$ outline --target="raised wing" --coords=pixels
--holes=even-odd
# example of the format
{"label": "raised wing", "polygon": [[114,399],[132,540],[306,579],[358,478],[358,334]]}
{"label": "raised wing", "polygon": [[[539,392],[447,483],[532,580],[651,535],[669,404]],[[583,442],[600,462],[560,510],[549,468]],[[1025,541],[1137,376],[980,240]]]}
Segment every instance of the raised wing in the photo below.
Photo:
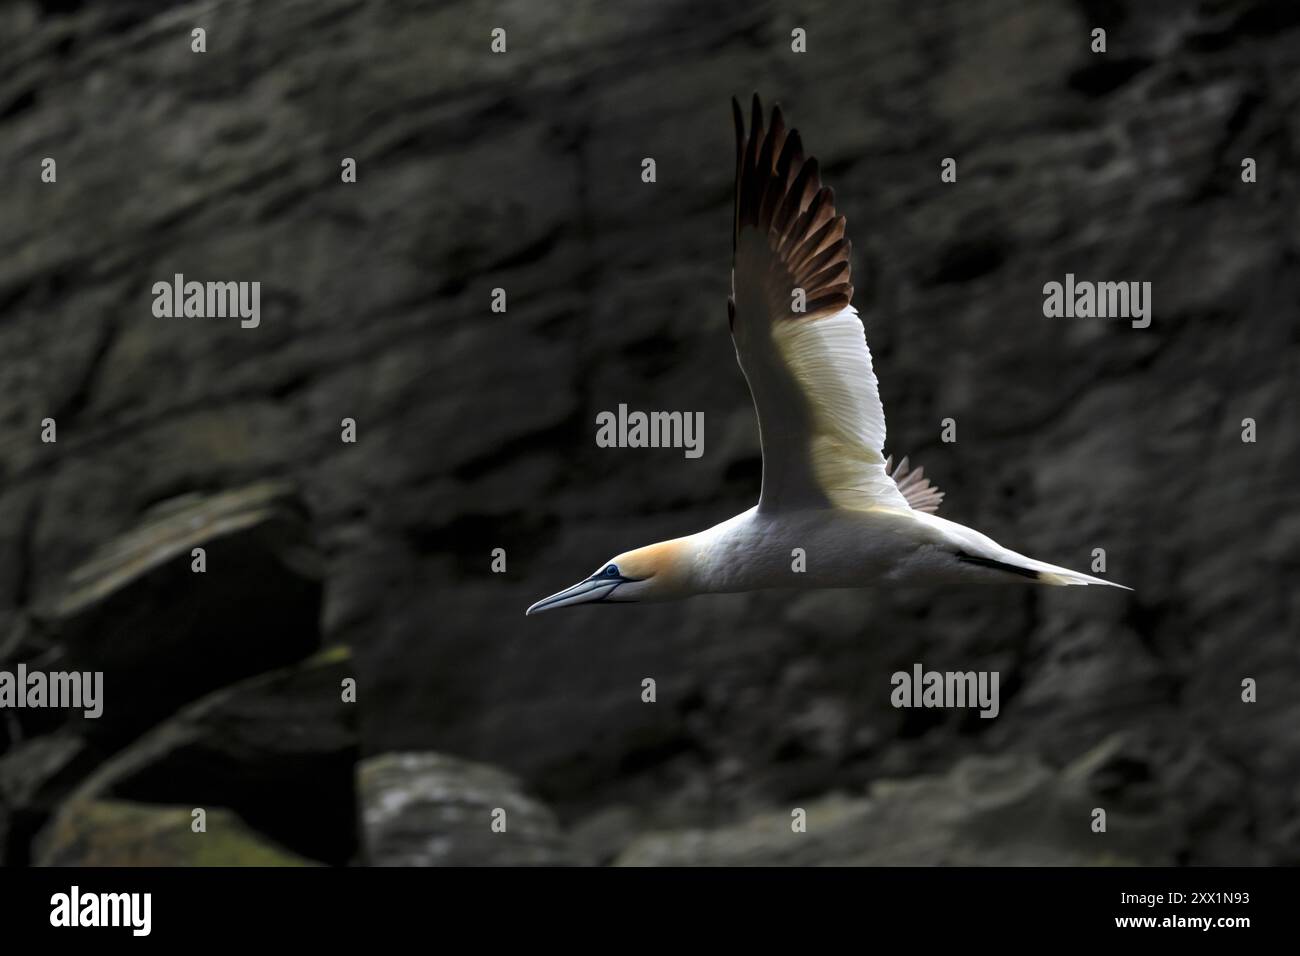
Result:
{"label": "raised wing", "polygon": [[821,184],[816,158],[805,158],[798,132],[786,129],[778,106],[765,130],[762,106],[755,94],[748,136],[739,104],[733,99],[737,144],[733,293],[729,306],[733,340],[756,407],[763,452],[763,484],[759,507],[762,512],[810,507],[865,508],[879,506],[907,509],[909,502],[887,471],[883,448],[886,431],[883,410],[862,323],[851,305],[850,242],[845,236],[845,219],[835,211],[833,191]]}

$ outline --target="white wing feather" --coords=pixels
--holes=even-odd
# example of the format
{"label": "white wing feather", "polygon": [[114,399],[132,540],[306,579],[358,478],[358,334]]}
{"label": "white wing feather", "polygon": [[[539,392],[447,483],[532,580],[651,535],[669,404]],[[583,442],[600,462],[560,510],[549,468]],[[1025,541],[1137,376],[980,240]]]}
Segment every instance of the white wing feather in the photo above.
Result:
{"label": "white wing feather", "polygon": [[779,322],[773,324],[773,335],[777,348],[808,402],[811,413],[810,451],[815,479],[835,506],[855,509],[882,506],[907,510],[910,506],[887,471],[883,449],[886,433],[885,417],[862,322],[851,305],[833,315],[806,321]]}

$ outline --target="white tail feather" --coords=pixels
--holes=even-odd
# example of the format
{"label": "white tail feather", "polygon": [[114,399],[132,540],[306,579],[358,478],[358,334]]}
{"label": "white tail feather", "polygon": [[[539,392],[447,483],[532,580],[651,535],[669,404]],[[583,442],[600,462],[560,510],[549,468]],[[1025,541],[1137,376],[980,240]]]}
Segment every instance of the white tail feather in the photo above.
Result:
{"label": "white tail feather", "polygon": [[1030,558],[1004,547],[978,531],[935,515],[915,511],[910,514],[918,522],[927,526],[960,551],[984,560],[997,562],[1037,573],[1042,583],[1059,586],[1103,585],[1128,590],[1133,590],[1124,585]]}
{"label": "white tail feather", "polygon": [[1009,563],[1036,571],[1039,575],[1039,580],[1047,584],[1059,586],[1076,586],[1099,585],[1109,586],[1132,591],[1127,586],[1062,567],[1023,557],[1013,552],[1007,552],[1009,558],[1003,558]]}

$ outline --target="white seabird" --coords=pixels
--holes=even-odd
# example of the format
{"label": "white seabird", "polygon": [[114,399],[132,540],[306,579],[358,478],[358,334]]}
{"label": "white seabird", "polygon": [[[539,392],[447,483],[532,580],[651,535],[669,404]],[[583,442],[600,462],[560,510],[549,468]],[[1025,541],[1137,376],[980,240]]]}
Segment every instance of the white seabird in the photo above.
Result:
{"label": "white seabird", "polygon": [[[1023,556],[972,529],[935,515],[943,495],[903,458],[895,468],[884,455],[885,419],[863,325],[851,303],[850,244],[831,189],[821,184],[816,158],[804,156],[798,132],[786,129],[778,105],[765,131],[762,107],[755,94],[748,136],[739,104],[733,99],[737,144],[732,291],[727,308],[734,345],[757,412],[763,459],[761,494],[757,506],[705,531],[618,554],[585,580],[528,607],[527,614],[576,604],[667,600],[693,595],[782,587],[821,588],[897,584],[1021,582],[1054,585],[1121,585]],[[796,311],[801,289],[805,310]]]}

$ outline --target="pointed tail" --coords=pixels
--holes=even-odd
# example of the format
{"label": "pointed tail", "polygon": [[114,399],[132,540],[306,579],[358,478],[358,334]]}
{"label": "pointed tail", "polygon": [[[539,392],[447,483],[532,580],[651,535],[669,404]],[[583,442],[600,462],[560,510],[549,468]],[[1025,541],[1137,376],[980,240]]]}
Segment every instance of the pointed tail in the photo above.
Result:
{"label": "pointed tail", "polygon": [[1124,585],[1032,559],[998,546],[998,557],[992,558],[963,551],[958,553],[958,559],[965,562],[1004,571],[1033,579],[1045,584],[1060,586],[1104,585],[1129,590],[1133,589]]}
{"label": "pointed tail", "polygon": [[959,561],[1013,574],[1042,583],[1057,586],[1076,586],[1099,585],[1131,590],[1128,586],[1030,558],[1004,547],[980,532],[936,515],[914,511],[909,513],[913,520],[929,529],[941,541],[955,550]]}

